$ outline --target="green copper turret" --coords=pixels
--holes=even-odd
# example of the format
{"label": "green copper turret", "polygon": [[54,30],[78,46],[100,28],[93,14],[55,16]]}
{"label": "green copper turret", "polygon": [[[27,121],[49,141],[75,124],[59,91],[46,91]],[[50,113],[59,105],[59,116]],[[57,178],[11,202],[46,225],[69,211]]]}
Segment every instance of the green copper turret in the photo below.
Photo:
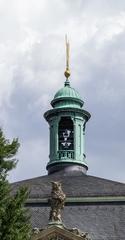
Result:
{"label": "green copper turret", "polygon": [[88,168],[86,161],[84,141],[85,141],[85,130],[86,122],[89,120],[90,116],[89,112],[85,111],[83,108],[84,103],[81,98],[79,94],[75,89],[70,87],[70,83],[68,79],[70,77],[69,62],[69,43],[66,36],[66,69],[64,73],[66,80],[63,87],[55,94],[54,98],[51,103],[53,109],[48,111],[43,115],[48,122],[50,127],[50,148],[49,161],[47,167],[48,173],[50,173],[61,170],[69,171],[73,170],[74,171],[83,171],[85,174]]}
{"label": "green copper turret", "polygon": [[84,103],[78,93],[75,89],[70,87],[69,80],[66,80],[63,87],[55,94],[54,98],[51,103],[53,109],[48,111],[43,115],[48,122],[50,127],[50,150],[49,161],[47,167],[48,173],[50,173],[64,169],[67,171],[72,169],[73,170],[79,170],[85,173],[88,168],[86,160],[84,143],[85,139],[85,130],[86,122],[89,120],[90,116],[89,112],[85,111],[83,108]]}

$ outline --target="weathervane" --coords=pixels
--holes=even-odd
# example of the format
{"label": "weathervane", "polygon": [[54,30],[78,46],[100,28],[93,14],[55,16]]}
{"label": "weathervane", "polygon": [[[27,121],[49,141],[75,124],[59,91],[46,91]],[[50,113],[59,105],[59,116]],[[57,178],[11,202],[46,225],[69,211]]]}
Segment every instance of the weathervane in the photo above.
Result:
{"label": "weathervane", "polygon": [[64,73],[65,76],[67,80],[68,80],[68,79],[70,76],[69,63],[69,55],[70,45],[68,40],[67,39],[67,35],[65,36],[66,50],[66,69]]}

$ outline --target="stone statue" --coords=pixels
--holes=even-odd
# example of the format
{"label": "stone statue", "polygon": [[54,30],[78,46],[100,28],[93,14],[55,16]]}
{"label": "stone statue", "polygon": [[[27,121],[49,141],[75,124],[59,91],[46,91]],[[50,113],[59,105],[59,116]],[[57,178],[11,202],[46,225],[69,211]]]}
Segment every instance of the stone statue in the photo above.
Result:
{"label": "stone statue", "polygon": [[65,208],[64,207],[65,199],[66,197],[63,191],[62,190],[61,183],[59,182],[51,182],[52,184],[52,189],[50,203],[51,207],[49,220],[52,222],[62,222],[61,217],[61,209]]}

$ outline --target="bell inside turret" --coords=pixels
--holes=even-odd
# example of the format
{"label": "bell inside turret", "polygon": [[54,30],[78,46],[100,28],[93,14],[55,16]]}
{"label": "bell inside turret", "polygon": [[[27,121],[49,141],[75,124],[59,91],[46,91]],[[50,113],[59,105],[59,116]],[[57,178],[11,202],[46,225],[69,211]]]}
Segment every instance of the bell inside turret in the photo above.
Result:
{"label": "bell inside turret", "polygon": [[59,141],[59,147],[58,145],[59,150],[65,151],[70,150],[74,150],[74,131],[73,122],[71,118],[69,117],[61,117],[61,119],[59,123],[58,131]]}

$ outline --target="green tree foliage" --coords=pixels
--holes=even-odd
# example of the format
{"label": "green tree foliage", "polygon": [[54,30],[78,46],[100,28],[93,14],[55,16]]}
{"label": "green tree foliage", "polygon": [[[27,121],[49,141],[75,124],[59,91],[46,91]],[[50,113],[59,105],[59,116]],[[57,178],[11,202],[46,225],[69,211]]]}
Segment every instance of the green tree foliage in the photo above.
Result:
{"label": "green tree foliage", "polygon": [[28,214],[25,207],[24,206],[25,202],[28,196],[27,188],[23,188],[19,189],[16,195],[12,195],[11,190],[11,186],[8,181],[7,179],[8,173],[9,171],[16,167],[17,161],[15,158],[15,156],[18,150],[19,146],[18,139],[13,139],[11,143],[7,138],[6,140],[1,129],[0,130],[0,239],[3,240],[28,240],[30,239],[31,227],[30,229],[29,218]]}

